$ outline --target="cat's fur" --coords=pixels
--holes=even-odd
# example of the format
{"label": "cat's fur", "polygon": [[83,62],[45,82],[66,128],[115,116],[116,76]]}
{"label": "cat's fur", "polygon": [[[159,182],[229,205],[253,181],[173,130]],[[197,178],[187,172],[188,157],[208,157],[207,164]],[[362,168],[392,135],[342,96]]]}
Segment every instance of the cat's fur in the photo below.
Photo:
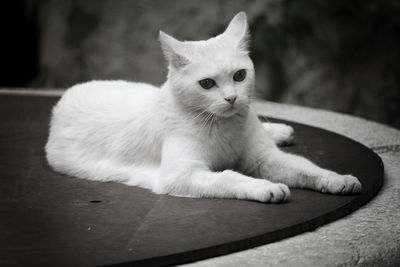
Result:
{"label": "cat's fur", "polygon": [[[293,130],[288,126],[272,124],[262,125],[249,104],[249,97],[254,86],[254,67],[247,50],[248,28],[245,12],[241,12],[235,16],[223,34],[205,41],[191,41],[181,42],[160,31],[160,42],[169,64],[168,79],[161,88],[146,84],[121,81],[94,81],[74,86],[67,91],[53,109],[49,138],[46,148],[47,161],[56,171],[81,178],[100,181],[113,181],[149,189],[158,194],[166,194],[189,197],[209,197],[246,199],[267,202],[285,202],[291,194],[287,186],[305,188],[337,194],[358,193],[361,189],[361,183],[352,175],[341,175],[319,167],[302,157],[282,152],[275,143],[290,141]],[[217,83],[213,88],[206,90],[199,85],[199,80],[211,78]],[[247,75],[243,81],[234,81],[232,77],[239,69],[246,69]],[[231,105],[228,101],[229,97],[237,100]]]}

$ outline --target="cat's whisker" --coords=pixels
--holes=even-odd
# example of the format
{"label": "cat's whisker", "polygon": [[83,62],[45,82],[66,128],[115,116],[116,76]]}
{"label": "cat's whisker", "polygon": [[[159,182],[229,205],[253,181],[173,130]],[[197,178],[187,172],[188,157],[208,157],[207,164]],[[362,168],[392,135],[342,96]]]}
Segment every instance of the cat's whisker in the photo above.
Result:
{"label": "cat's whisker", "polygon": [[209,114],[210,113],[204,113],[201,117],[199,124],[200,122],[200,128],[203,129],[207,123],[208,118]]}
{"label": "cat's whisker", "polygon": [[213,116],[212,112],[211,114],[210,112],[207,118],[205,126],[207,134],[210,135],[210,129],[212,125],[211,123]]}
{"label": "cat's whisker", "polygon": [[213,116],[212,127],[212,134],[215,135],[217,131],[218,116],[217,118],[217,116]]}
{"label": "cat's whisker", "polygon": [[213,114],[212,113],[208,113],[204,122],[203,128],[204,127],[205,129],[208,125],[209,127],[209,123],[211,119],[213,116]]}
{"label": "cat's whisker", "polygon": [[[201,123],[203,119],[201,118],[208,112],[209,112],[208,110],[211,106],[213,104],[210,104],[210,105],[204,108],[205,107],[197,106],[193,106],[192,109],[193,113],[197,113],[194,118],[189,118],[186,120],[195,121],[199,118]],[[200,112],[198,111],[203,110]]]}
{"label": "cat's whisker", "polygon": [[210,116],[207,122],[206,129],[207,135],[210,136],[212,135],[212,124],[213,116]]}
{"label": "cat's whisker", "polygon": [[206,117],[205,118],[203,125],[202,123],[202,128],[204,128],[206,133],[209,135],[210,135],[210,130],[212,126],[212,121],[215,116],[216,115],[212,113],[208,113]]}
{"label": "cat's whisker", "polygon": [[211,119],[211,135],[215,135],[217,130],[217,122],[218,118],[214,113]]}
{"label": "cat's whisker", "polygon": [[195,120],[200,117],[200,119],[203,115],[204,114],[208,111],[206,109],[204,110],[198,114],[192,119]]}

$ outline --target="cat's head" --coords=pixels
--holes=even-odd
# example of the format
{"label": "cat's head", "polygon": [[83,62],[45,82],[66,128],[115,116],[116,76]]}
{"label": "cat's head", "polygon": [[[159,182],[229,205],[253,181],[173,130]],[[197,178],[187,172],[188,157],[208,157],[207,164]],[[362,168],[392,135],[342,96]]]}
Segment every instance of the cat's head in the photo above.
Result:
{"label": "cat's head", "polygon": [[169,87],[178,103],[188,110],[199,112],[206,111],[221,117],[228,117],[233,115],[242,110],[247,109],[249,102],[249,97],[254,87],[254,66],[248,54],[248,49],[247,45],[249,37],[247,19],[245,12],[239,12],[232,20],[224,32],[216,37],[203,41],[179,41],[160,31],[160,41],[165,55],[169,63],[168,82]]}

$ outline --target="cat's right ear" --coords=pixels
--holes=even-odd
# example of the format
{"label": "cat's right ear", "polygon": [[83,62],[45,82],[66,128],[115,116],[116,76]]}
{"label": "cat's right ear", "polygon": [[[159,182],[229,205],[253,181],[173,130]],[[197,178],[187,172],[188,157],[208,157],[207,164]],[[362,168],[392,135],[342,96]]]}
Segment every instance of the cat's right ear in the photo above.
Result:
{"label": "cat's right ear", "polygon": [[180,51],[182,50],[182,43],[171,36],[161,31],[159,33],[159,38],[163,52],[169,63],[173,68],[178,69],[183,67],[189,64],[189,60],[184,56],[182,55]]}

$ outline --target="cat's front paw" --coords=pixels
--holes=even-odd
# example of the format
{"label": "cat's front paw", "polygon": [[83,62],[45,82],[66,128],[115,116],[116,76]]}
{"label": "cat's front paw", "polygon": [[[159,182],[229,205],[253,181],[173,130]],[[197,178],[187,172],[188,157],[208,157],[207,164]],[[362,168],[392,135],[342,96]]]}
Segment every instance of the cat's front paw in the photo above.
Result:
{"label": "cat's front paw", "polygon": [[274,141],[277,145],[281,146],[288,145],[292,145],[294,142],[294,129],[290,126],[285,124],[279,123],[263,123],[263,125],[264,129],[268,132],[270,136]]}
{"label": "cat's front paw", "polygon": [[334,173],[330,174],[319,179],[317,186],[317,189],[324,193],[326,192],[334,194],[356,194],[361,192],[362,186],[358,179],[351,175],[341,175]]}
{"label": "cat's front paw", "polygon": [[272,183],[268,182],[263,186],[261,186],[254,189],[254,195],[255,200],[262,202],[274,203],[287,202],[290,196],[290,192],[289,188],[285,184],[277,183]]}

